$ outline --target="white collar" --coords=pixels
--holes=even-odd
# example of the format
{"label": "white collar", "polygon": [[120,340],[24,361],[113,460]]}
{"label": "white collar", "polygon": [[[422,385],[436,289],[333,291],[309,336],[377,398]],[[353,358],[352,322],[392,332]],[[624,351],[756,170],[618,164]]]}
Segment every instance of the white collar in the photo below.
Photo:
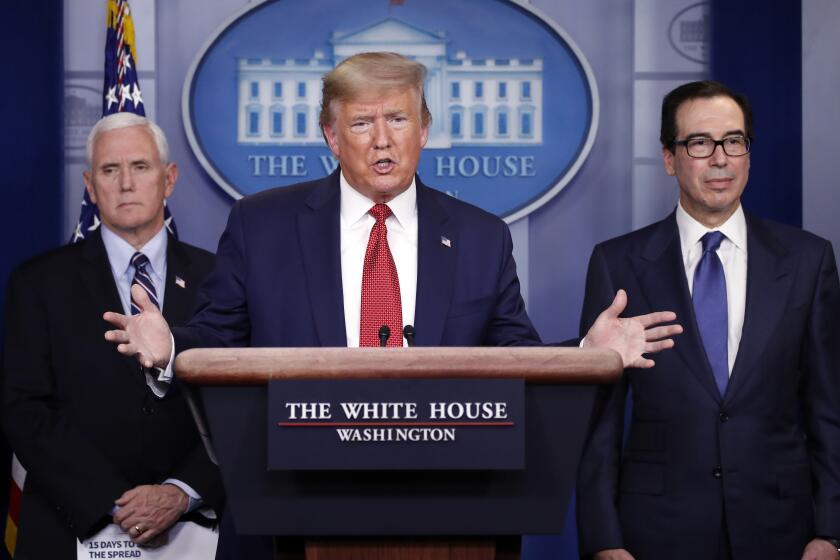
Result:
{"label": "white collar", "polygon": [[[340,211],[342,222],[348,226],[354,225],[364,218],[376,203],[362,194],[350,185],[342,171],[340,175]],[[397,221],[405,229],[417,213],[416,194],[416,181],[412,177],[412,182],[408,188],[387,203]]]}
{"label": "white collar", "polygon": [[720,231],[739,249],[746,251],[747,243],[747,232],[745,216],[741,203],[734,213],[720,226],[711,229],[702,224],[690,215],[679,202],[676,211],[676,219],[681,241],[682,255],[688,255],[690,250],[698,243],[705,234],[711,231]]}
{"label": "white collar", "polygon": [[[132,257],[138,250],[106,226],[101,224],[101,235],[112,269],[121,278],[125,278],[129,274]],[[138,251],[145,254],[150,262],[151,272],[161,279],[162,273],[165,269],[166,256],[168,241],[168,234],[165,226]]]}

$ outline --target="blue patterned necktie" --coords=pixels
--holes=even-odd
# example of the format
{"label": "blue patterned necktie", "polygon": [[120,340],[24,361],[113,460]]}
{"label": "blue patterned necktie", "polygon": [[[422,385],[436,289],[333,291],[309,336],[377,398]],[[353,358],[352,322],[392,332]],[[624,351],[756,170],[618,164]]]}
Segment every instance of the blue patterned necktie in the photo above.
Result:
{"label": "blue patterned necktie", "polygon": [[[140,252],[135,252],[131,259],[131,263],[135,270],[135,274],[131,285],[140,285],[147,293],[152,303],[159,308],[159,303],[154,285],[147,269],[147,265],[149,264],[149,260],[147,256]],[[131,315],[140,314],[140,310],[132,299],[131,304]]]}
{"label": "blue patterned necktie", "polygon": [[716,252],[726,235],[718,231],[714,231],[705,234],[702,239],[703,253],[695,271],[692,297],[697,323],[706,354],[714,375],[715,381],[721,396],[725,394],[729,379],[728,360],[728,327],[727,298],[725,276],[722,264]]}

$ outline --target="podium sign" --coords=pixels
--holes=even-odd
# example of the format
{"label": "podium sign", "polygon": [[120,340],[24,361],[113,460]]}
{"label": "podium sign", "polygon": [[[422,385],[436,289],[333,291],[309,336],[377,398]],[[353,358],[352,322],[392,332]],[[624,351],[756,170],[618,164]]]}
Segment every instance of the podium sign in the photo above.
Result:
{"label": "podium sign", "polygon": [[519,470],[525,469],[525,441],[524,381],[520,379],[399,379],[301,380],[270,380],[268,394],[268,469],[275,470]]}

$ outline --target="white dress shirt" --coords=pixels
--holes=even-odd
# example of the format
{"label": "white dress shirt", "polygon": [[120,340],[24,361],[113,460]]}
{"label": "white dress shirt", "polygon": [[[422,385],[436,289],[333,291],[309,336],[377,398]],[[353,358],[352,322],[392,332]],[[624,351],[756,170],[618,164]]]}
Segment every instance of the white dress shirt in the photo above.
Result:
{"label": "white dress shirt", "polygon": [[703,253],[701,239],[708,231],[719,231],[726,235],[716,252],[721,261],[725,276],[727,299],[728,333],[728,365],[730,376],[735,361],[742,334],[746,301],[747,265],[747,228],[743,209],[740,205],[730,218],[714,230],[710,230],[692,217],[678,204],[676,218],[680,239],[684,266],[689,288],[689,292],[693,294],[694,273]]}
{"label": "white dress shirt", "polygon": [[[131,299],[130,288],[136,271],[130,260],[136,251],[142,252],[150,260],[146,268],[153,283],[161,311],[163,310],[167,264],[168,231],[164,227],[140,249],[136,249],[125,240],[102,224],[102,238],[111,267],[125,315],[131,315]],[[168,390],[171,382],[171,377],[165,377],[165,371],[158,368],[144,370],[147,385],[156,397],[163,398]]]}
{"label": "white dress shirt", "polygon": [[[376,204],[352,187],[342,172],[340,176],[340,245],[344,311],[347,347],[358,347],[360,338],[361,294],[364,259],[370,234],[376,219],[368,211]],[[416,301],[418,224],[415,180],[408,189],[387,203],[393,214],[386,219],[388,242],[396,267],[399,280],[403,325],[413,325]],[[408,343],[403,338],[403,346]]]}
{"label": "white dress shirt", "polygon": [[[131,307],[130,288],[136,270],[131,264],[131,258],[138,250],[103,224],[101,224],[101,235],[111,267],[112,273],[117,286],[124,314],[131,315]],[[146,269],[153,283],[159,304],[163,308],[167,262],[166,256],[168,243],[167,229],[163,226],[160,231],[139,250],[150,260]]]}

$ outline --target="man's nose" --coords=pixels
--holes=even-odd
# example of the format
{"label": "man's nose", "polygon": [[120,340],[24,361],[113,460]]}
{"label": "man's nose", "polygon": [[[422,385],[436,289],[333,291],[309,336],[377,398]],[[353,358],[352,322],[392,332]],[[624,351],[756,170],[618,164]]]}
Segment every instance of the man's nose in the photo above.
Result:
{"label": "man's nose", "polygon": [[726,165],[727,161],[727,156],[724,151],[723,145],[719,144],[714,146],[713,152],[709,158],[711,164],[717,166],[721,166]]}
{"label": "man's nose", "polygon": [[390,147],[390,131],[387,123],[385,119],[375,119],[373,123],[372,131],[374,143],[374,147],[377,149],[385,149]]}
{"label": "man's nose", "polygon": [[120,170],[119,177],[119,185],[121,191],[128,191],[133,189],[133,181],[132,170],[127,167]]}

